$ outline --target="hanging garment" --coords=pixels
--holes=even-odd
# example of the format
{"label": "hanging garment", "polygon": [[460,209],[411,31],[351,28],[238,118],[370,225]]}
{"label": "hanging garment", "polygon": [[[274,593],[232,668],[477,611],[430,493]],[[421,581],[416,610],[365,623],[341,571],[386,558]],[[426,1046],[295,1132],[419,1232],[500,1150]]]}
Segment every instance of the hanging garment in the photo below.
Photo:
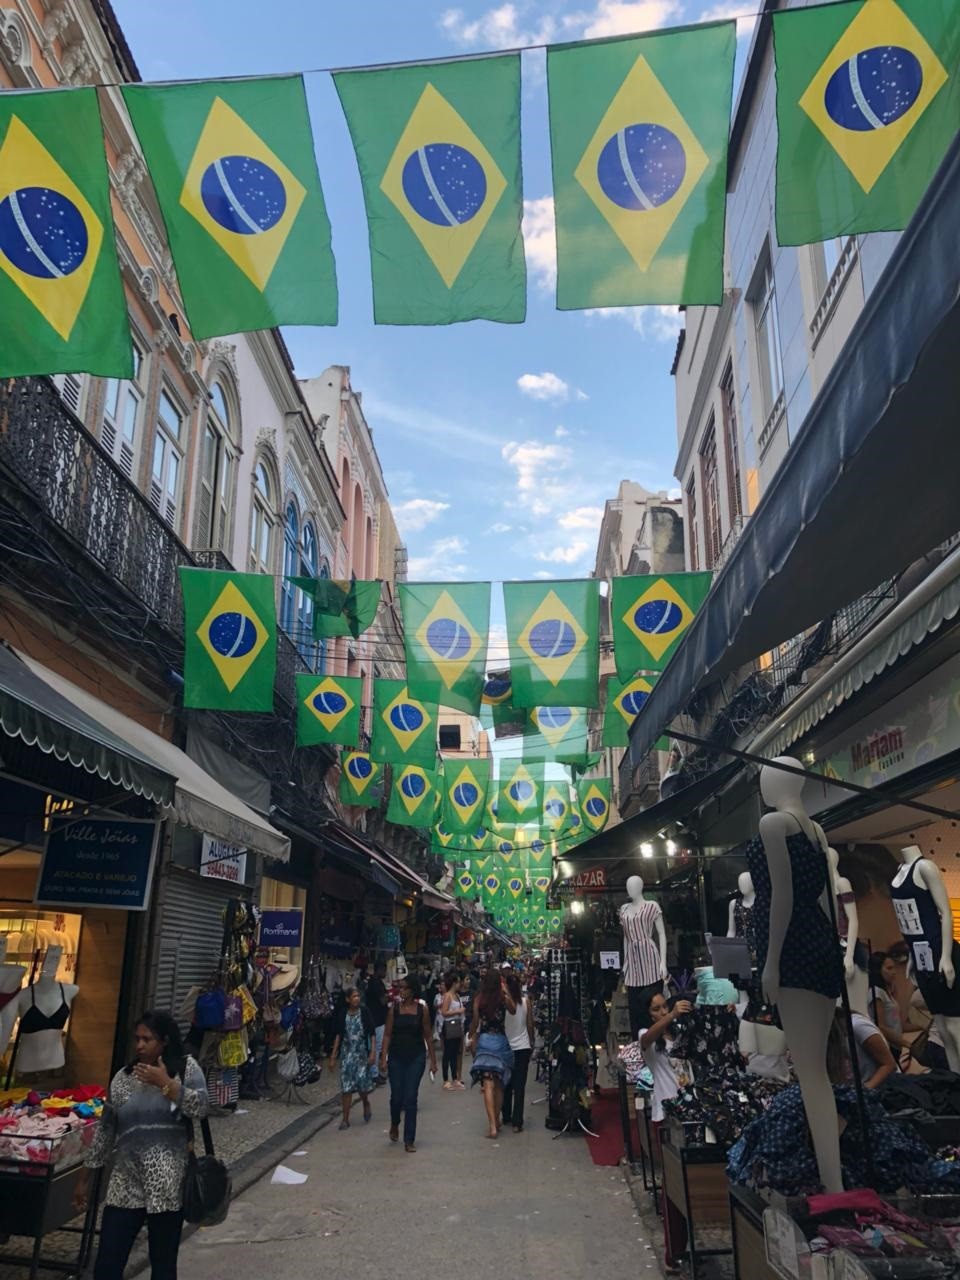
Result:
{"label": "hanging garment", "polygon": [[698,1075],[711,1071],[721,1071],[732,1066],[738,1069],[746,1065],[739,1048],[739,1020],[735,1012],[730,1012],[725,1006],[697,1005],[689,1013],[677,1019],[671,1027],[672,1039],[671,1054],[688,1060],[693,1064]]}
{"label": "hanging garment", "polygon": [[644,900],[637,906],[632,902],[623,905],[620,910],[620,921],[624,936],[625,957],[623,975],[624,984],[628,987],[645,987],[657,982],[662,978],[660,952],[652,937],[657,920],[662,918],[661,908],[656,902]]}
{"label": "hanging garment", "polygon": [[[939,970],[942,953],[942,930],[940,914],[930,891],[916,876],[918,865],[928,860],[920,858],[911,863],[902,882],[892,884],[890,892],[901,933],[910,947],[914,978],[927,1006],[932,1014],[953,1017],[960,1017],[960,981],[955,981],[953,988],[948,988]],[[960,945],[953,941],[952,957],[955,970],[960,976]]]}
{"label": "hanging garment", "polygon": [[34,987],[30,986],[31,1005],[21,1016],[19,1045],[17,1057],[17,1070],[26,1073],[58,1069],[64,1065],[63,1031],[70,1014],[70,1007],[65,996],[63,984],[60,983],[61,1004],[50,1014],[46,1014],[36,1005]]}
{"label": "hanging garment", "polygon": [[[779,984],[782,988],[808,990],[832,999],[839,998],[842,986],[842,962],[835,929],[819,901],[827,885],[826,857],[818,844],[813,843],[802,829],[786,837],[793,889],[793,907],[781,948]],[[753,919],[758,970],[762,974],[767,954],[772,887],[766,853],[761,837],[756,836],[746,848],[746,857],[756,894]]]}
{"label": "hanging garment", "polygon": [[751,951],[755,951],[755,939],[753,929],[753,916],[755,908],[755,904],[748,906],[744,905],[742,893],[738,893],[734,901],[734,909],[733,913],[735,936],[745,939]]}

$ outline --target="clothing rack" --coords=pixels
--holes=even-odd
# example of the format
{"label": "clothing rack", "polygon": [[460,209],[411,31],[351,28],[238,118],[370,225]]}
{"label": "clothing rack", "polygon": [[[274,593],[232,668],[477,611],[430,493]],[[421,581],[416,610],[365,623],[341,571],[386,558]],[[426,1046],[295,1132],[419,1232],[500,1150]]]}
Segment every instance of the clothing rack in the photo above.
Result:
{"label": "clothing rack", "polygon": [[[578,1023],[583,1031],[585,1045],[588,1014],[583,974],[584,966],[581,950],[550,948],[544,955],[547,978],[548,1024],[552,1028],[561,1017],[568,1017]],[[584,1122],[581,1113],[565,1117],[553,1105],[553,1082],[556,1069],[550,1057],[548,1063],[548,1113],[545,1119],[545,1127],[558,1130],[555,1139],[566,1133],[575,1133],[578,1127],[584,1133],[593,1135]],[[565,997],[565,992],[572,998],[572,1008]]]}

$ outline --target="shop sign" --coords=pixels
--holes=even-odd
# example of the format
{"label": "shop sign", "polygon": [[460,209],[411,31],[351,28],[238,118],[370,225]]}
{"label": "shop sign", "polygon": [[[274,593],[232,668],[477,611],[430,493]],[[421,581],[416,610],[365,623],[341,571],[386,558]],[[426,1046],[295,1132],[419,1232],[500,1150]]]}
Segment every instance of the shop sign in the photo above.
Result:
{"label": "shop sign", "polygon": [[39,904],[90,906],[138,911],[146,910],[151,885],[159,824],[152,820],[94,817],[70,821],[55,821],[47,837],[34,901]]}
{"label": "shop sign", "polygon": [[[608,888],[606,868],[601,866],[581,872],[555,885],[549,896],[551,902],[568,902],[573,898],[586,894],[604,892]],[[550,907],[548,902],[548,909],[558,909],[555,907]]]}
{"label": "shop sign", "polygon": [[241,885],[245,883],[246,865],[246,849],[217,839],[204,833],[202,843],[200,874],[205,877],[218,879]]}
{"label": "shop sign", "polygon": [[261,914],[259,937],[260,947],[293,948],[302,946],[303,912],[301,908],[293,909],[264,909]]}

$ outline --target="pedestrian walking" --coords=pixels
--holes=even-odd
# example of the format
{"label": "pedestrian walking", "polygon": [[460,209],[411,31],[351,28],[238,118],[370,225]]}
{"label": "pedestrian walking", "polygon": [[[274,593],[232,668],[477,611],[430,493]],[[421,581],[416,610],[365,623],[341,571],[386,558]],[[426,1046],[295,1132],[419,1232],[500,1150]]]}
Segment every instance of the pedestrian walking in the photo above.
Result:
{"label": "pedestrian walking", "polygon": [[471,1072],[474,1083],[481,1081],[488,1126],[487,1138],[494,1139],[498,1136],[503,1102],[503,1092],[510,1079],[513,1056],[505,1031],[506,1014],[516,1012],[516,1004],[498,970],[490,968],[485,974],[474,1002],[470,1037],[474,1054]]}
{"label": "pedestrian walking", "polygon": [[505,1020],[505,1030],[513,1055],[513,1065],[510,1078],[504,1088],[501,1116],[503,1124],[511,1124],[515,1133],[523,1132],[525,1091],[529,1068],[535,1042],[535,1032],[532,1001],[523,992],[518,973],[512,972],[505,975],[506,987],[516,1006],[515,1012],[507,1012]]}
{"label": "pedestrian walking", "polygon": [[[183,1221],[182,1189],[188,1163],[188,1133],[183,1119],[200,1119],[208,1113],[208,1099],[204,1076],[197,1062],[185,1054],[178,1025],[169,1013],[147,1011],[135,1025],[135,1061],[118,1072],[111,1082],[105,1107],[84,1162],[90,1169],[112,1164],[101,1223],[99,1248],[94,1270],[95,1280],[121,1280],[134,1242],[146,1224],[152,1280],[175,1280]],[[79,1213],[87,1199],[87,1175],[83,1173],[75,1193],[75,1206]]]}
{"label": "pedestrian walking", "polygon": [[388,1073],[390,1084],[390,1142],[398,1142],[401,1114],[404,1121],[404,1146],[407,1153],[415,1153],[419,1088],[429,1055],[432,1076],[436,1075],[437,1065],[428,1008],[424,1000],[420,998],[420,983],[413,974],[400,981],[400,999],[389,1009],[379,1069]]}
{"label": "pedestrian walking", "polygon": [[334,1041],[328,1064],[331,1073],[339,1056],[342,1118],[339,1128],[344,1131],[349,1128],[353,1094],[358,1092],[362,1101],[364,1122],[369,1123],[372,1113],[369,1095],[373,1087],[372,1072],[375,1064],[376,1030],[369,1010],[361,1007],[361,996],[357,987],[348,987],[345,993],[345,1002],[334,1024]]}
{"label": "pedestrian walking", "polygon": [[381,1054],[389,1005],[388,993],[385,982],[386,962],[379,959],[374,965],[373,976],[369,981],[365,995],[365,1003],[371,1017],[375,1030],[376,1043],[375,1063],[373,1071],[374,1083],[378,1086],[385,1084],[386,1080],[379,1070],[379,1062]]}
{"label": "pedestrian walking", "polygon": [[445,988],[441,1008],[443,1046],[442,1065],[444,1089],[466,1089],[462,1079],[462,1062],[465,1028],[465,1007],[460,995],[460,978],[454,970],[446,975],[444,982]]}

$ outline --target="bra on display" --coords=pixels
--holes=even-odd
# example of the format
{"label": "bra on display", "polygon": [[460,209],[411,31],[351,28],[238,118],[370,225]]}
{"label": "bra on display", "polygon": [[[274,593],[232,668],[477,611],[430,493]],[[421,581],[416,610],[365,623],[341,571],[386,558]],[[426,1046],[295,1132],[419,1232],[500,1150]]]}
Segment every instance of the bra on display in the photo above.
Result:
{"label": "bra on display", "polygon": [[21,1017],[21,1033],[25,1035],[52,1030],[63,1030],[69,1017],[70,1009],[65,997],[63,985],[60,982],[61,1004],[52,1014],[46,1014],[36,1005],[34,987],[30,986],[31,1000],[31,1005]]}

